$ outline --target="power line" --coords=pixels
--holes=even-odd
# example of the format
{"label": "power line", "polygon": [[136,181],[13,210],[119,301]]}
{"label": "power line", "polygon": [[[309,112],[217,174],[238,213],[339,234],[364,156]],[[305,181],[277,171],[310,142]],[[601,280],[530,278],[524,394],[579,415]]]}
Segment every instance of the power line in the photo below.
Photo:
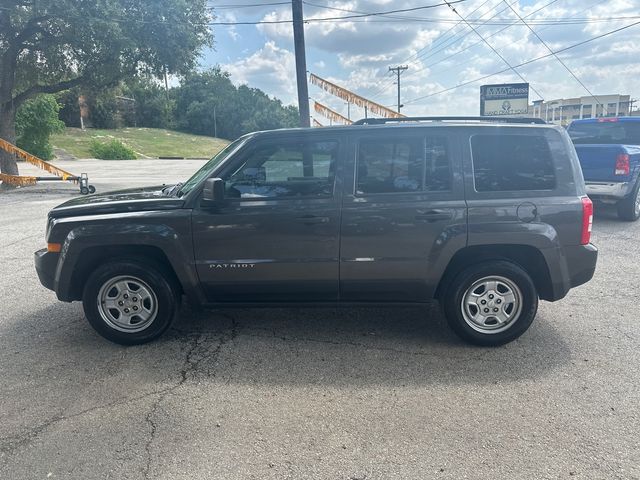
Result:
{"label": "power line", "polygon": [[[596,102],[602,106],[601,102],[578,77],[553,51],[549,46],[531,26],[525,21],[511,5],[507,4],[509,7],[522,23],[528,27],[528,28],[536,37],[556,59],[573,77],[589,94],[593,98],[597,101]],[[502,0],[506,3],[506,0]]]}
{"label": "power line", "polygon": [[[416,58],[416,60],[425,60],[433,57],[442,52],[446,50],[454,44],[459,42],[470,35],[474,33],[473,29],[456,39],[455,38],[450,42],[443,46],[433,51],[428,54],[422,55]],[[493,15],[487,19],[481,24],[478,26],[483,26],[489,24],[490,21],[508,9],[504,8]],[[424,67],[413,71],[412,74],[414,74],[424,70]],[[464,24],[464,19],[459,21]],[[483,43],[483,39],[481,41],[477,43]],[[494,8],[498,6],[497,3]],[[501,2],[499,0],[499,5]],[[490,34],[489,38],[492,36]]]}
{"label": "power line", "polygon": [[[561,49],[556,50],[551,53],[540,56],[513,66],[516,68],[522,67],[572,49],[619,32],[635,26],[640,25],[640,21],[633,23],[599,35],[592,37],[588,39]],[[486,79],[509,71],[512,69],[510,67],[502,70],[473,79],[443,90],[415,98],[405,102],[405,105],[412,103],[460,88]]]}
{"label": "power line", "polygon": [[[451,58],[457,55],[473,48],[478,45],[483,43],[481,40],[475,43],[470,45],[465,48],[432,63],[426,65],[421,69],[412,71],[411,75],[426,68],[430,68]],[[457,64],[450,67],[433,72],[431,73],[432,77],[458,67]],[[598,4],[607,0],[598,0],[586,8],[578,12],[578,14],[589,10]],[[487,39],[499,34],[511,27],[504,27],[488,36]],[[527,40],[527,37],[523,37],[511,45],[514,45]],[[553,27],[551,26],[547,26],[538,30],[540,31],[546,30]],[[542,7],[543,8],[558,0],[554,0]],[[530,15],[537,12],[535,11],[524,17],[525,19]]]}
{"label": "power line", "polygon": [[[430,47],[434,47],[441,38],[442,42],[446,41],[442,38],[454,29],[463,22],[459,19],[456,24],[443,33],[439,35],[437,39],[430,45],[426,45],[400,63],[413,62],[420,58],[420,54],[428,48]],[[382,88],[377,90],[374,94],[374,98],[378,97],[384,93],[393,85],[393,81],[386,83]],[[486,0],[468,14],[471,15],[476,12],[485,5],[492,0]],[[458,34],[454,34],[449,38],[453,38]],[[496,4],[492,9],[495,8]]]}
{"label": "power line", "polygon": [[[421,10],[433,8],[450,4],[448,3],[456,4],[464,2],[468,0],[457,0],[450,2],[444,1],[441,3],[408,8],[392,10],[380,12],[361,12],[354,15],[347,16],[341,17],[335,17],[338,18],[344,19],[365,17],[374,16],[384,16],[397,13],[402,13]],[[324,7],[305,1],[303,1],[304,4],[317,7]]]}
{"label": "power line", "polygon": [[[469,24],[463,16],[457,12],[455,8],[445,0],[451,10],[455,13],[469,26],[488,47],[520,78],[523,82],[528,83],[524,76],[520,73],[510,64],[506,58],[499,53],[484,37],[480,34],[476,28]],[[545,98],[530,84],[530,88],[537,94],[540,99]]]}
{"label": "power line", "polygon": [[225,9],[248,8],[259,7],[274,6],[287,5],[291,5],[291,1],[283,1],[281,2],[264,3],[254,4],[236,4],[216,5],[212,5],[208,8],[215,9]]}
{"label": "power line", "polygon": [[[441,59],[429,64],[425,65],[418,69],[412,71],[411,75],[418,73],[428,68],[430,68],[472,48],[484,42],[481,40]],[[524,17],[524,19],[538,12],[554,3],[560,0],[553,0],[548,3]],[[486,39],[491,38],[508,29],[514,25],[509,25],[505,27],[500,29],[486,37]],[[438,53],[443,50],[438,51],[434,53]],[[429,57],[423,57],[424,60]]]}

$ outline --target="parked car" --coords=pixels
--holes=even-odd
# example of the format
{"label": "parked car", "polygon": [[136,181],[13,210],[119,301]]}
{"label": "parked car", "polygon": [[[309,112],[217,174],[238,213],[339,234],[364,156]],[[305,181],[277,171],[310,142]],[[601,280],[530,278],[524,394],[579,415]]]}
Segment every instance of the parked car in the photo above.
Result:
{"label": "parked car", "polygon": [[578,160],[566,131],[533,119],[444,118],[367,120],[350,127],[281,130],[247,134],[229,145],[183,184],[110,193],[72,199],[49,212],[46,234],[47,248],[34,253],[39,280],[62,301],[82,300],[87,320],[105,338],[123,344],[143,343],[158,337],[171,325],[183,294],[205,306],[298,304],[360,304],[441,302],[450,327],[466,341],[482,345],[500,345],[519,337],[528,329],[537,312],[538,300],[557,301],[571,289],[593,278],[598,250],[590,243],[592,204],[587,196]]}
{"label": "parked car", "polygon": [[623,220],[636,221],[640,216],[640,117],[607,117],[603,118],[574,120],[567,129],[576,149],[582,168],[586,183],[587,194],[593,199],[617,205],[618,216]]}

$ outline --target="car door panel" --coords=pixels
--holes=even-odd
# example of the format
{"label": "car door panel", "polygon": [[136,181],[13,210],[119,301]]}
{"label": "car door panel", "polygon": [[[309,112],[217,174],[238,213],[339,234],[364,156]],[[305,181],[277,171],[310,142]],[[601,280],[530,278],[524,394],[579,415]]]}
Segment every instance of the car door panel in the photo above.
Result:
{"label": "car door panel", "polygon": [[[193,228],[196,268],[208,300],[213,303],[236,302],[292,302],[338,301],[339,288],[339,229],[340,207],[337,182],[334,188],[326,192],[322,189],[315,195],[306,196],[305,192],[316,191],[309,181],[282,173],[272,166],[265,169],[274,172],[274,182],[267,182],[269,173],[252,167],[250,173],[261,179],[249,179],[243,174],[241,181],[230,184],[229,190],[246,198],[230,198],[212,208],[197,207],[193,213]],[[270,142],[327,141],[315,135],[269,139]],[[235,178],[238,162],[243,163],[241,151],[238,160],[232,162],[221,175]],[[272,197],[254,198],[260,195],[276,195],[295,191],[298,195],[285,198]],[[332,138],[338,145],[335,171],[339,168],[342,151],[339,139]],[[249,153],[260,147],[259,143],[247,147]],[[301,175],[310,173],[306,166]]]}
{"label": "car door panel", "polygon": [[[449,171],[449,185],[448,190],[430,191],[380,193],[357,192],[357,175],[360,168],[357,164],[359,143],[375,137],[363,136],[356,137],[350,147],[346,171],[352,172],[349,179],[345,179],[345,185],[353,186],[352,191],[344,193],[341,229],[340,275],[340,299],[347,301],[427,301],[433,294],[437,280],[445,267],[441,259],[466,245],[466,212],[459,152],[455,142],[444,134],[438,134],[447,140]],[[426,129],[414,134],[420,137],[429,135]],[[389,186],[390,182],[377,182]]]}

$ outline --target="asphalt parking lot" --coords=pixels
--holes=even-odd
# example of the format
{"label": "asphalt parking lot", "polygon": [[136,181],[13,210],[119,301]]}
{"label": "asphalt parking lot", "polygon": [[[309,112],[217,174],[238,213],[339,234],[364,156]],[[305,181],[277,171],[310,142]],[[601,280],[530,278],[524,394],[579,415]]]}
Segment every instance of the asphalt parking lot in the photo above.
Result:
{"label": "asphalt parking lot", "polygon": [[[120,347],[101,339],[85,321],[80,304],[63,304],[39,284],[33,266],[33,252],[43,246],[46,211],[76,194],[75,186],[29,187],[0,196],[0,479],[72,478],[77,479],[271,479],[480,479],[521,478],[640,479],[640,317],[638,310],[640,267],[640,224],[619,223],[611,209],[597,209],[593,241],[601,250],[595,279],[554,304],[543,302],[533,327],[519,340],[501,348],[486,349],[464,345],[447,328],[438,308],[248,309],[194,312],[187,305],[174,329],[157,342],[139,347]],[[142,160],[133,162],[78,161],[60,165],[74,172],[87,171],[98,190],[183,180],[203,162]]]}

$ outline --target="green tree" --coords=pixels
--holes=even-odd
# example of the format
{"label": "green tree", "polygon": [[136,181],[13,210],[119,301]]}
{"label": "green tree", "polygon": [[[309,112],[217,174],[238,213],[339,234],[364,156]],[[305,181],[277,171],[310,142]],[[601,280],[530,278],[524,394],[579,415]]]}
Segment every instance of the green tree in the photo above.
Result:
{"label": "green tree", "polygon": [[168,95],[164,87],[159,85],[151,76],[139,76],[126,82],[123,90],[125,95],[130,98],[134,99],[135,125],[140,127],[159,128],[175,128],[175,102],[173,98],[173,91]]}
{"label": "green tree", "polygon": [[228,139],[234,139],[243,134],[257,130],[291,127],[297,126],[297,107],[283,107],[281,101],[270,97],[259,89],[242,86],[236,88],[231,81],[229,73],[217,67],[203,72],[195,72],[186,76],[181,83],[172,93],[175,98],[177,125],[179,129],[195,134],[212,135]]}
{"label": "green tree", "polygon": [[[143,73],[159,77],[167,73],[183,74],[194,68],[201,47],[212,44],[212,35],[207,25],[210,19],[207,0],[103,0],[93,2],[84,0],[16,0],[3,2],[0,11],[0,137],[12,142],[16,140],[15,117],[17,108],[27,100],[41,93],[56,93],[76,86],[87,85],[93,88],[116,85],[121,79]],[[14,157],[0,152],[0,169],[3,173],[18,174]]]}
{"label": "green tree", "polygon": [[60,107],[53,95],[43,95],[38,96],[23,103],[17,111],[16,118],[17,145],[28,152],[41,158],[47,160],[53,158],[53,150],[49,142],[50,135],[64,130],[64,123],[58,119],[58,114]]}

